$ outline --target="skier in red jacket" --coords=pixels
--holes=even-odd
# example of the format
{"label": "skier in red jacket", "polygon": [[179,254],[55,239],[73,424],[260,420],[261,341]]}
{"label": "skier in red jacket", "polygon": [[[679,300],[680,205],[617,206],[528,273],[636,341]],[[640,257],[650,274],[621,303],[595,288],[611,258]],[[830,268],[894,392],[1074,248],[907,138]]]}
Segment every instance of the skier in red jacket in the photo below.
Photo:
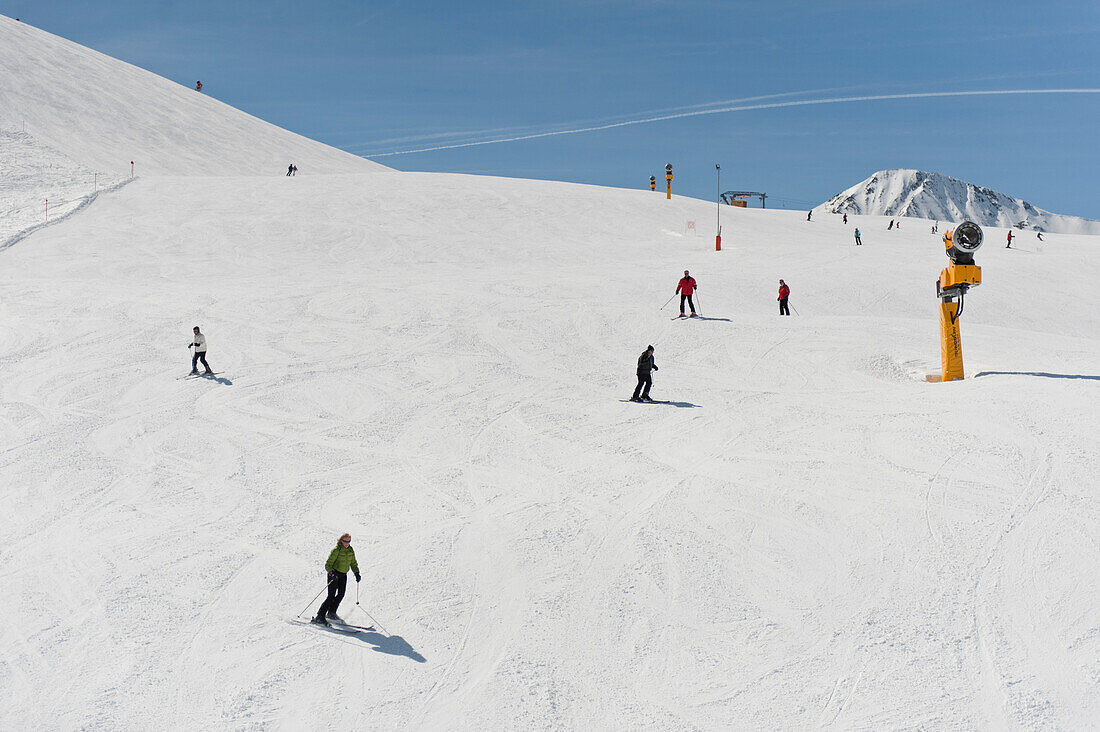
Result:
{"label": "skier in red jacket", "polygon": [[778,298],[780,315],[790,315],[788,307],[788,301],[790,292],[790,288],[785,283],[783,279],[779,280]]}
{"label": "skier in red jacket", "polygon": [[690,308],[691,312],[691,317],[696,317],[697,315],[692,298],[693,293],[698,287],[696,280],[690,276],[689,271],[685,269],[684,277],[680,280],[676,289],[676,293],[681,295],[680,308],[680,317],[685,316],[684,305],[686,301]]}

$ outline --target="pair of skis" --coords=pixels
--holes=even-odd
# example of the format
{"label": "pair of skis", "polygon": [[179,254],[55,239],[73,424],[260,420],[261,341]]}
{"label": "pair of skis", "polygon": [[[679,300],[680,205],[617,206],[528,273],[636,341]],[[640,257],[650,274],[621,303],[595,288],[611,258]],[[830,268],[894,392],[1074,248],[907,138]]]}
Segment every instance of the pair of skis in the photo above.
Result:
{"label": "pair of skis", "polygon": [[295,619],[291,622],[302,625],[315,626],[323,630],[330,630],[347,634],[354,635],[363,632],[368,632],[377,630],[372,626],[364,626],[344,623],[329,619],[327,625],[323,625],[319,623],[314,623],[310,620]]}
{"label": "pair of skis", "polygon": [[680,314],[670,319],[673,320],[689,319],[693,317],[703,317],[697,314],[689,315]]}

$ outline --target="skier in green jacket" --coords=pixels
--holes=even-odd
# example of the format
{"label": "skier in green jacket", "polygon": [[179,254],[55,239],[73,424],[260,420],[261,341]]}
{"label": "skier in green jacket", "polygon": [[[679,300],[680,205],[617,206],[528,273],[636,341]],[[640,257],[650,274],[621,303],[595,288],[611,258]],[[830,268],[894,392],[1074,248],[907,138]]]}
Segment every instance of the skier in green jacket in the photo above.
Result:
{"label": "skier in green jacket", "polygon": [[344,596],[346,590],[347,576],[349,568],[353,571],[357,583],[361,580],[359,569],[351,543],[351,535],[346,533],[340,537],[335,548],[331,551],[325,566],[329,583],[327,587],[328,591],[328,596],[319,609],[317,615],[311,622],[327,626],[329,618],[343,624],[342,620],[336,615],[336,611]]}

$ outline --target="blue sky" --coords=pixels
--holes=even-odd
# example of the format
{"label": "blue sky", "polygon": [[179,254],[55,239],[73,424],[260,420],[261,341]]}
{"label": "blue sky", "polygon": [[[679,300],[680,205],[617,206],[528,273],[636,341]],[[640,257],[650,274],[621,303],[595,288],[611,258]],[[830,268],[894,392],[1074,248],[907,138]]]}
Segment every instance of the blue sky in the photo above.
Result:
{"label": "blue sky", "polygon": [[[283,127],[356,153],[383,153],[633,121],[744,98],[785,95],[761,102],[973,90],[1100,88],[1100,3],[1082,1],[1037,3],[870,0],[765,3],[730,0],[443,1],[175,2],[18,0],[0,5],[0,12],[185,84],[202,79],[206,93]],[[937,171],[1014,195],[1051,211],[1100,219],[1096,183],[1100,152],[1100,93],[901,99],[773,108],[678,118],[580,133],[373,158],[397,169],[460,172],[560,180],[641,188],[670,161],[676,169],[675,193],[714,200],[714,163],[723,165],[722,187],[768,191],[770,207],[807,208],[883,168],[901,167]]]}

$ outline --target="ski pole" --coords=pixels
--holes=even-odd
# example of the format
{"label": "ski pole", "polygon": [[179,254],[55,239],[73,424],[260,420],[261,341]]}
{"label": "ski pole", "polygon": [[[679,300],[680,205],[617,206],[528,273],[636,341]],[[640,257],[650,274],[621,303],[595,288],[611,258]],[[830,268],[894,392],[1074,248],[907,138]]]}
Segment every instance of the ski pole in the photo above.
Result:
{"label": "ski pole", "polygon": [[365,613],[375,626],[388,636],[389,634],[373,616],[363,608],[360,606],[359,597],[359,584],[357,581],[356,586],[356,607],[360,609]]}
{"label": "ski pole", "polygon": [[310,602],[305,609],[299,613],[296,617],[300,618],[303,613],[305,613],[312,604],[321,594],[325,592],[328,588],[335,580],[335,578],[329,581],[326,585]]}
{"label": "ski pole", "polygon": [[799,314],[796,308],[792,305],[791,305],[788,300],[788,303],[793,311],[797,317]]}
{"label": "ski pole", "polygon": [[661,310],[662,310],[676,297],[675,293],[663,306],[662,304]]}
{"label": "ski pole", "polygon": [[701,317],[701,301],[699,293],[698,294],[698,290],[695,294],[696,301],[698,302],[698,310]]}

